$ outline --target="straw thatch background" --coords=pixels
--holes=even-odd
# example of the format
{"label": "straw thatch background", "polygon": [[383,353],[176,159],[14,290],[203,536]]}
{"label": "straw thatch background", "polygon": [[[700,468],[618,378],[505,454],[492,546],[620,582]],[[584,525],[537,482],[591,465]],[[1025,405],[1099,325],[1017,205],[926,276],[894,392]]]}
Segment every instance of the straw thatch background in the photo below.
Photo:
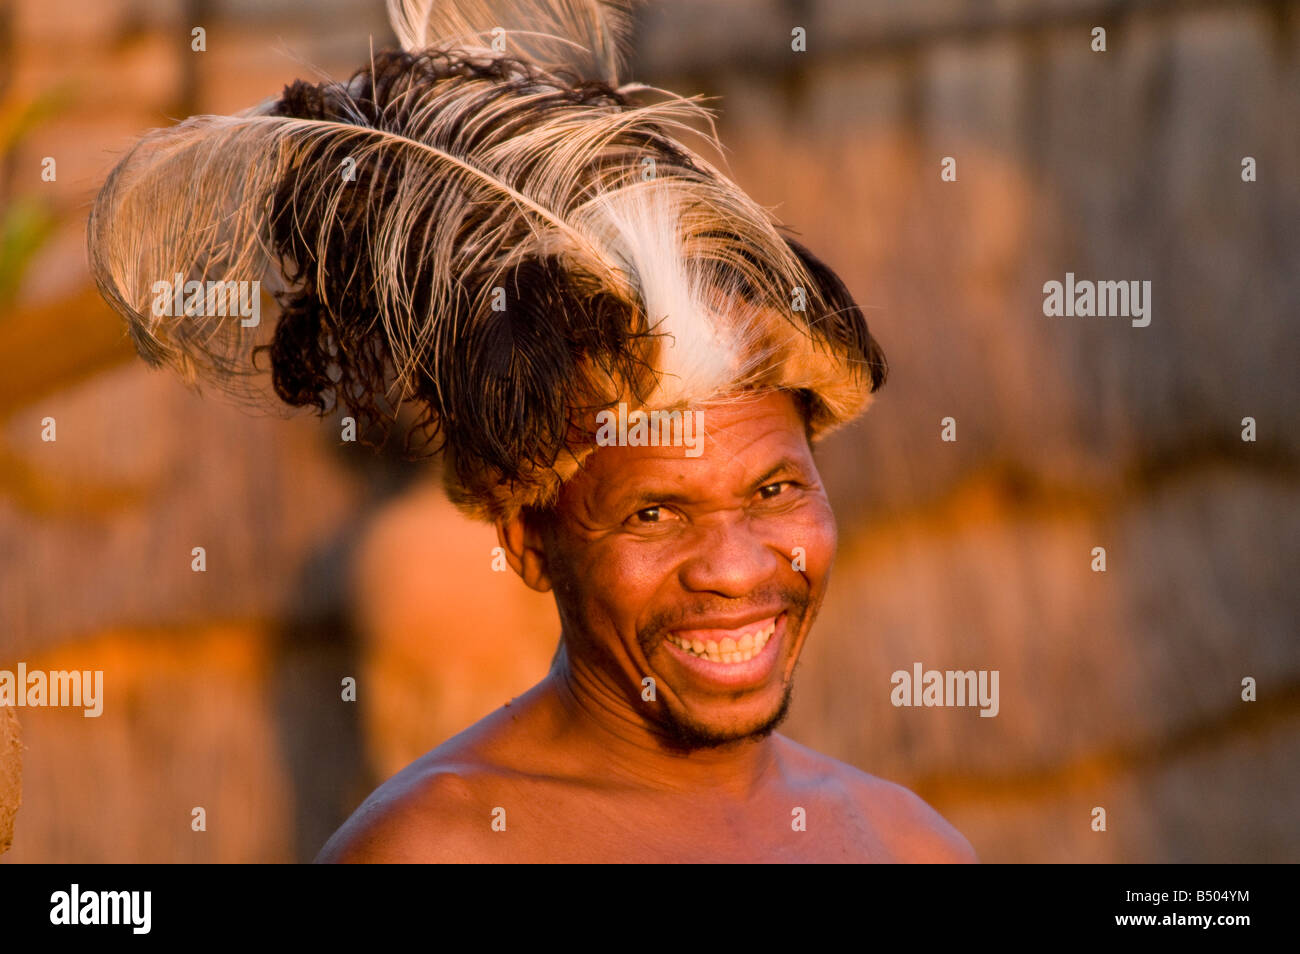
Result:
{"label": "straw thatch background", "polygon": [[[642,22],[639,77],[682,92],[718,93],[733,173],[847,278],[893,362],[893,378],[869,416],[822,451],[843,541],[828,605],[805,655],[789,735],[917,790],[967,834],[985,861],[1300,861],[1300,645],[1297,314],[1300,298],[1300,6],[1292,2],[751,2],[668,3]],[[23,799],[9,861],[308,860],[371,786],[533,682],[544,672],[558,631],[550,603],[491,567],[492,531],[463,522],[436,493],[434,475],[338,443],[337,421],[245,415],[144,369],[86,280],[82,235],[88,201],[117,154],[145,128],[198,111],[236,111],[316,68],[341,77],[388,37],[379,0],[16,1],[0,8],[0,220],[9,236],[0,265],[0,667],[105,669],[105,714],[22,709]],[[1000,670],[1000,715],[891,707],[889,674],[918,660],[931,668]],[[1143,330],[1116,319],[1045,319],[1041,285],[1070,271],[1082,278],[1153,281],[1154,320]],[[790,26],[808,28],[808,53],[790,53]],[[939,181],[942,157],[957,158],[958,181]],[[340,701],[343,677],[358,678],[358,702]],[[207,52],[190,51],[191,26],[207,29]],[[1257,158],[1258,182],[1241,181],[1241,157]],[[192,547],[207,548],[207,573],[190,571]],[[1108,52],[1088,48],[1096,25],[1107,28]],[[958,441],[939,440],[945,416],[957,418]],[[1107,572],[1090,570],[1095,546],[1107,548]],[[1245,416],[1257,419],[1258,441],[1240,440]],[[1245,676],[1258,680],[1258,701],[1240,699]],[[1091,830],[1093,807],[1107,809],[1107,832]],[[44,417],[56,418],[58,441],[40,440]],[[15,765],[0,758],[0,804]],[[57,158],[57,181],[40,180],[45,156]],[[191,830],[193,807],[206,809],[207,831]]]}

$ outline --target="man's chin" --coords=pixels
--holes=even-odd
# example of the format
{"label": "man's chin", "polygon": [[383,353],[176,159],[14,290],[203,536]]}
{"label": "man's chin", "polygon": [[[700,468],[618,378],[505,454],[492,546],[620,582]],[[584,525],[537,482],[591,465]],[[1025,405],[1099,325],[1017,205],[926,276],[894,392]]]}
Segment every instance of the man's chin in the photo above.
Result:
{"label": "man's chin", "polygon": [[792,686],[787,685],[779,707],[763,720],[748,727],[722,727],[692,718],[688,714],[680,716],[670,713],[666,724],[661,724],[666,744],[672,749],[683,752],[720,748],[748,741],[754,741],[767,737],[784,721],[789,712],[792,695]]}

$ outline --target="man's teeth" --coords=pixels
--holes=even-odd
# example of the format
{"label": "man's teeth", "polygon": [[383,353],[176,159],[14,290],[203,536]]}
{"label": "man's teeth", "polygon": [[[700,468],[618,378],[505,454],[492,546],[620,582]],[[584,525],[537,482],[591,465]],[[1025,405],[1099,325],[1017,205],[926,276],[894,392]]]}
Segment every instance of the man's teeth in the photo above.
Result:
{"label": "man's teeth", "polygon": [[749,660],[761,652],[774,632],[776,620],[774,619],[761,629],[743,634],[738,641],[730,637],[725,637],[720,641],[695,639],[689,640],[671,634],[667,637],[673,644],[686,651],[716,663],[739,663]]}

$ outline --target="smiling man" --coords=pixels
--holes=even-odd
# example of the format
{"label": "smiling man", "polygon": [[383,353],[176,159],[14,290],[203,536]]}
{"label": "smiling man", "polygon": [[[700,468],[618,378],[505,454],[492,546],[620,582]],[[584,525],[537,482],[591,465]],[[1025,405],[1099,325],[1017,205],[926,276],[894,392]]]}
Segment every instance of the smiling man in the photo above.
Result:
{"label": "smiling man", "polygon": [[[510,563],[527,586],[554,594],[563,636],[550,672],[535,688],[411,765],[375,792],[320,852],[322,861],[950,861],[974,859],[966,841],[914,795],[775,734],[790,702],[794,672],[827,587],[837,532],[811,452],[814,441],[862,413],[886,378],[885,359],[843,282],[682,137],[694,136],[720,155],[709,113],[692,101],[621,79],[627,32],[626,4],[556,0],[500,4],[392,0],[393,26],[405,49],[375,54],[348,82],[295,83],[261,107],[237,116],[200,116],[144,137],[117,166],[97,198],[89,225],[90,262],[102,294],[122,315],[142,357],[247,396],[259,355],[268,353],[274,393],[289,406],[348,411],[355,424],[392,422],[403,405],[422,409],[406,436],[436,443],[448,495],[468,516],[493,523]],[[277,290],[277,319],[251,324],[201,301],[210,287]],[[184,309],[153,309],[160,282],[183,294]]]}
{"label": "smiling man", "polygon": [[808,445],[802,402],[787,392],[772,391],[704,410],[706,452],[692,459],[673,447],[602,447],[562,489],[555,508],[498,525],[511,565],[531,588],[554,591],[563,626],[562,645],[548,676],[531,691],[418,760],[375,792],[322,850],[321,861],[955,862],[976,860],[966,840],[914,794],[774,734],[789,705],[795,667],[824,595],[836,544],[835,522]]}

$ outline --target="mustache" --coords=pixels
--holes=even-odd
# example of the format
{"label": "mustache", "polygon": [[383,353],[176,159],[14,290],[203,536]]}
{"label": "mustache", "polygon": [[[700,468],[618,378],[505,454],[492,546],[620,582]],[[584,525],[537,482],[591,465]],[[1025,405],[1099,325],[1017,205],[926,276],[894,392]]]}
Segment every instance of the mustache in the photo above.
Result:
{"label": "mustache", "polygon": [[784,586],[773,586],[754,591],[743,598],[703,602],[690,605],[667,608],[652,615],[638,631],[638,640],[644,651],[654,647],[669,630],[690,628],[695,619],[717,615],[743,615],[748,612],[781,606],[784,612],[802,619],[810,601],[809,593]]}

